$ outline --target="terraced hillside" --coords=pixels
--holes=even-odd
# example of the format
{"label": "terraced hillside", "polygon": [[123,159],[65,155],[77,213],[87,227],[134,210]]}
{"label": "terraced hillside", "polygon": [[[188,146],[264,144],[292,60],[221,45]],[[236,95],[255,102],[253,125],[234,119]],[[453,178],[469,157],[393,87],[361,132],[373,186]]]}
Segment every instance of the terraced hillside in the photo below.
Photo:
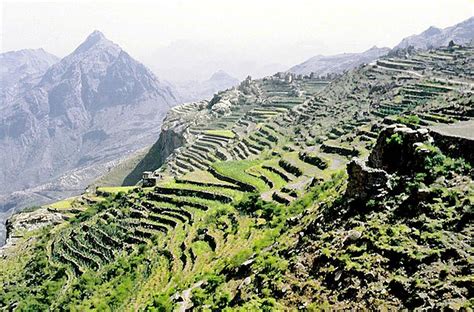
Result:
{"label": "terraced hillside", "polygon": [[[474,200],[472,177],[472,137],[450,131],[461,121],[471,126],[474,117],[473,86],[474,81],[473,48],[454,46],[402,58],[387,58],[345,74],[330,83],[309,77],[281,74],[258,80],[246,79],[239,87],[219,93],[211,100],[174,107],[166,118],[159,140],[137,168],[152,169],[136,187],[101,187],[80,197],[22,214],[10,221],[10,235],[15,238],[2,250],[0,304],[7,309],[137,310],[164,311],[175,309],[221,310],[227,308],[246,310],[264,310],[385,307],[393,309],[425,307],[458,309],[472,305],[469,283],[472,278],[472,225],[468,222]],[[29,222],[34,215],[43,222]]]}

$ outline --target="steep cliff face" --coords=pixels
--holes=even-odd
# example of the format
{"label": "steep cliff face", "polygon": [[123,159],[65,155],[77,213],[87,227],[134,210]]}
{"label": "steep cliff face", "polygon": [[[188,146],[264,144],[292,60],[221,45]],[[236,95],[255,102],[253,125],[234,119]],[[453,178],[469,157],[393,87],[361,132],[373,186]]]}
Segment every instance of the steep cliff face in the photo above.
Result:
{"label": "steep cliff face", "polygon": [[128,174],[123,183],[124,186],[134,185],[138,183],[142,177],[142,173],[145,171],[152,171],[161,167],[167,158],[169,156],[177,149],[187,143],[186,137],[184,132],[186,128],[184,127],[163,127],[160,134],[158,141],[154,143],[150,150],[146,155],[133,170],[130,174]]}
{"label": "steep cliff face", "polygon": [[[246,101],[244,97],[256,97],[252,92],[259,92],[255,89],[249,88],[250,80],[246,79],[239,88],[234,88],[219,92],[212,97],[210,101],[205,100],[196,102],[187,103],[176,107],[169,111],[163,123],[159,138],[147,154],[125,179],[123,185],[134,185],[139,182],[144,171],[153,171],[158,169],[161,171],[169,171],[168,165],[174,161],[176,156],[181,152],[180,147],[186,147],[198,139],[200,135],[198,131],[191,131],[191,128],[196,125],[206,123],[210,124],[221,118],[229,115]],[[247,88],[250,90],[242,91]]]}

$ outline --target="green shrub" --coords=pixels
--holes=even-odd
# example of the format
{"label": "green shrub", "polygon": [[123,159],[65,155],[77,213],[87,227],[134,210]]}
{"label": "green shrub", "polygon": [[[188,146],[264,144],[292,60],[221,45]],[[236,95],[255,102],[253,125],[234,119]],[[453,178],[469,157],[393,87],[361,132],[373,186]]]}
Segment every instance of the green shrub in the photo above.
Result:
{"label": "green shrub", "polygon": [[445,176],[449,178],[454,173],[460,174],[464,174],[468,173],[471,169],[471,165],[461,158],[456,159],[445,156],[437,147],[430,145],[423,145],[423,148],[428,150],[430,153],[425,157],[424,162],[424,170],[426,175],[426,179],[429,183],[441,176]]}
{"label": "green shrub", "polygon": [[392,134],[389,138],[386,139],[386,143],[390,146],[401,146],[403,142],[403,138],[402,137],[399,133],[394,133],[396,134]]}
{"label": "green shrub", "polygon": [[278,216],[282,214],[283,210],[282,206],[276,204],[272,202],[267,202],[261,199],[259,194],[255,193],[250,194],[246,194],[244,197],[236,206],[238,210],[255,217],[260,217],[266,219],[267,221],[271,220],[274,216]]}
{"label": "green shrub", "polygon": [[252,256],[253,252],[251,249],[247,248],[241,250],[237,253],[230,259],[228,261],[228,266],[232,268],[234,268],[239,266],[246,261]]}
{"label": "green shrub", "polygon": [[170,296],[166,294],[161,294],[159,295],[155,295],[152,302],[151,306],[147,307],[147,311],[156,312],[168,312],[173,311],[173,305],[171,301]]}
{"label": "green shrub", "polygon": [[410,125],[410,124],[414,125],[418,125],[420,122],[420,118],[416,115],[402,115],[397,118],[397,121],[401,123]]}

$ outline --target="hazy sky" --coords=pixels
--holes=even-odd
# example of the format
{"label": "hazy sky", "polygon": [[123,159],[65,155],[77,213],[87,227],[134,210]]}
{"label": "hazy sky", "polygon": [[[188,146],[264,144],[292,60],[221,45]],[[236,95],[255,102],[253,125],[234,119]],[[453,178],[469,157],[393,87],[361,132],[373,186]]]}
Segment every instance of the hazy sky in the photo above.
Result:
{"label": "hazy sky", "polygon": [[[431,25],[442,27],[450,26],[474,15],[474,0],[399,0],[393,1],[371,0],[260,0],[210,0],[100,1],[76,0],[47,2],[43,1],[1,0],[1,51],[40,47],[59,56],[66,56],[96,28],[135,57],[158,71],[162,69],[166,76],[182,67],[199,62],[195,67],[222,67],[238,76],[247,68],[259,68],[274,63],[291,66],[317,54],[328,54],[363,51],[374,45],[392,47],[404,37],[424,30]],[[203,78],[195,75],[190,71],[189,78]],[[210,73],[220,68],[209,68]]]}

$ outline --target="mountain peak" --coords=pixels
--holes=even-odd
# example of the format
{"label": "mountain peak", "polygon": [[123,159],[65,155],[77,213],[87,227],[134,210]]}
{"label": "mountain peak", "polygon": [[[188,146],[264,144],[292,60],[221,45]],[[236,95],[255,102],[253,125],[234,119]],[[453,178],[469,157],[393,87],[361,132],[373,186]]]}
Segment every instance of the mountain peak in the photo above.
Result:
{"label": "mountain peak", "polygon": [[227,79],[229,78],[234,79],[233,77],[228,74],[228,73],[223,70],[218,70],[211,76],[209,80],[218,80]]}
{"label": "mountain peak", "polygon": [[368,51],[373,50],[378,50],[389,49],[386,47],[379,47],[376,45],[372,46],[369,50],[368,48]]}
{"label": "mountain peak", "polygon": [[81,53],[86,51],[100,44],[109,45],[115,45],[112,41],[108,40],[103,33],[97,30],[94,30],[86,39],[73,53]]}
{"label": "mountain peak", "polygon": [[434,26],[431,26],[423,32],[422,35],[432,36],[438,34],[442,32],[442,30],[441,29]]}
{"label": "mountain peak", "polygon": [[388,52],[390,49],[386,47],[378,47],[375,45],[369,49],[363,52],[364,53],[388,53]]}
{"label": "mountain peak", "polygon": [[86,40],[92,39],[95,38],[105,39],[105,38],[104,34],[100,31],[98,30],[94,30],[88,37]]}

